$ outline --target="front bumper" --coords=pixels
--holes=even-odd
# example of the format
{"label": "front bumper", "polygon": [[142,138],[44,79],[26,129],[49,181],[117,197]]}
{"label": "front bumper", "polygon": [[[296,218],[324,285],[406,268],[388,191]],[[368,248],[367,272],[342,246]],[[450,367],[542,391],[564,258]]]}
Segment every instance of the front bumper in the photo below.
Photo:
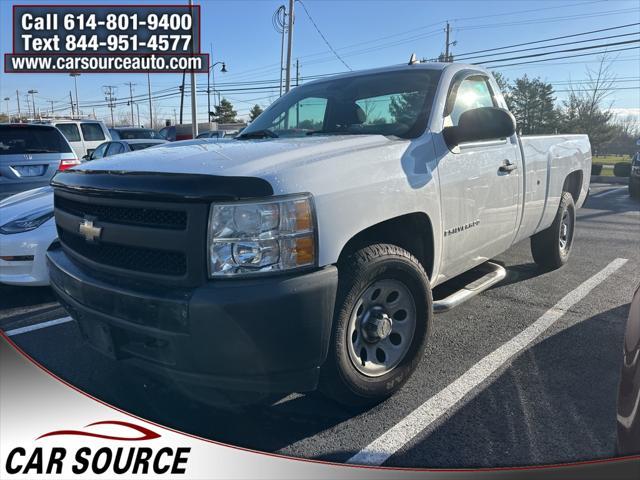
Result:
{"label": "front bumper", "polygon": [[248,392],[288,392],[314,390],[317,385],[319,370],[327,355],[337,284],[337,268],[328,267],[309,273],[290,276],[273,276],[264,278],[211,281],[194,289],[155,287],[137,282],[128,282],[95,274],[76,264],[59,247],[47,253],[52,287],[71,315],[77,320],[84,337],[94,348],[131,366],[140,368],[184,389],[199,387]]}

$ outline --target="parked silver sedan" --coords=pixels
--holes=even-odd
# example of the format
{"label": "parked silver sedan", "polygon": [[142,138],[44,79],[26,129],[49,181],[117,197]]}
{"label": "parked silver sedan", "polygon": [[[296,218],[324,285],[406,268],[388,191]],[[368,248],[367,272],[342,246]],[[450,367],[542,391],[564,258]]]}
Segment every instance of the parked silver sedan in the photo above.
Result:
{"label": "parked silver sedan", "polygon": [[83,157],[84,160],[94,160],[119,154],[133,151],[142,150],[151,147],[168,143],[168,141],[163,139],[130,139],[128,140],[116,140],[105,142],[97,147],[90,155]]}

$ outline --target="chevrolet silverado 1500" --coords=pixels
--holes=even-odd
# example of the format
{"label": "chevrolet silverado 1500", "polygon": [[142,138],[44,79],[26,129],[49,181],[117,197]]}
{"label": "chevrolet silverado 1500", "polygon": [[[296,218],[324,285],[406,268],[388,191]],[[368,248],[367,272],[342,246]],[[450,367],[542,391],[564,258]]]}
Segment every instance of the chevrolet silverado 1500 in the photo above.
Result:
{"label": "chevrolet silverado 1500", "polygon": [[[568,260],[574,237],[576,213],[587,195],[591,166],[590,144],[586,135],[517,136],[515,122],[491,73],[473,65],[431,63],[406,65],[352,73],[305,84],[278,99],[233,141],[151,149],[87,163],[56,175],[52,182],[55,189],[55,215],[61,247],[47,253],[53,287],[91,345],[112,357],[187,388],[280,392],[320,390],[342,403],[359,405],[376,403],[392,394],[407,380],[424,354],[434,313],[449,309],[505,277],[505,269],[489,260],[529,236],[534,261],[545,268],[558,268]],[[469,270],[479,271],[479,276],[447,297],[432,300],[432,288]]]}

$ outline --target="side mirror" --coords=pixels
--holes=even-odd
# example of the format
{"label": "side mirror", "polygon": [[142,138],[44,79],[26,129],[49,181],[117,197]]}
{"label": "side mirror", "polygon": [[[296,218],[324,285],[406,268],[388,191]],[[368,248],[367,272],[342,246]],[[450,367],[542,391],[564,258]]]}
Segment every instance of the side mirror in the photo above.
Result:
{"label": "side mirror", "polygon": [[87,154],[85,154],[82,158],[82,160],[86,161],[91,160],[91,155]]}
{"label": "side mirror", "polygon": [[445,141],[450,148],[452,148],[462,143],[468,142],[506,138],[511,136],[515,133],[516,125],[515,120],[511,113],[505,109],[493,107],[482,107],[466,111],[461,114],[457,126],[446,127],[442,130]]}

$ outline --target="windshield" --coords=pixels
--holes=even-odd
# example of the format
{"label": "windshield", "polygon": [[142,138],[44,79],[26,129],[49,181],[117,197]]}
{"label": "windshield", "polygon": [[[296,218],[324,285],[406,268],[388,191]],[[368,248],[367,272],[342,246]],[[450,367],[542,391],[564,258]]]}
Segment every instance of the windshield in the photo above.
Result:
{"label": "windshield", "polygon": [[69,145],[58,129],[54,127],[48,127],[24,125],[4,125],[0,127],[0,155],[26,154],[49,153],[71,153],[71,149]]}
{"label": "windshield", "polygon": [[163,139],[155,130],[149,129],[118,129],[117,132],[119,139],[127,140],[128,139]]}
{"label": "windshield", "polygon": [[440,72],[436,70],[417,69],[412,70],[363,75],[336,79],[298,87],[279,99],[242,132],[239,138],[274,137],[292,137],[316,134],[370,134],[393,135],[404,138],[415,138],[425,130]]}

